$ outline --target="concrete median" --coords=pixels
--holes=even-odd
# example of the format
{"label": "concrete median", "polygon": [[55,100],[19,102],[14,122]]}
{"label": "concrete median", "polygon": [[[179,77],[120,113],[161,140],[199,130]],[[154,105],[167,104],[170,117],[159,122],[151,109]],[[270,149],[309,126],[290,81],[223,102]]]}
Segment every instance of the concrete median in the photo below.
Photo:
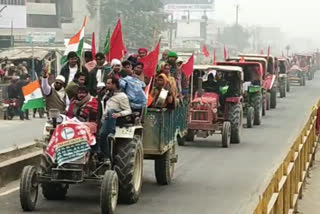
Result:
{"label": "concrete median", "polygon": [[4,186],[12,181],[19,179],[21,173],[24,166],[29,165],[33,165],[38,166],[40,162],[40,158],[42,151],[41,143],[38,141],[36,142],[31,143],[15,148],[8,149],[6,150],[0,151],[0,187]]}

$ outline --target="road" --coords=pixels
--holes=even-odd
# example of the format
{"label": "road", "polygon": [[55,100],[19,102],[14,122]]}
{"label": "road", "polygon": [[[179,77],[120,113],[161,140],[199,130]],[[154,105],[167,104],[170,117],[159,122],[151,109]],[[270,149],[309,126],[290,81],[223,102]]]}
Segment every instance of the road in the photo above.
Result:
{"label": "road", "polygon": [[0,120],[0,151],[8,149],[12,147],[18,146],[23,144],[30,143],[34,141],[34,139],[37,139],[41,137],[43,133],[43,128],[45,123],[44,119],[35,118],[31,118],[31,120],[20,121],[17,116],[14,120],[10,121]]}
{"label": "road", "polygon": [[[212,137],[208,139],[196,139],[196,143],[188,143],[186,147],[178,147],[179,160],[176,170],[174,182],[169,186],[158,186],[155,182],[153,170],[153,162],[145,161],[144,182],[141,199],[134,205],[118,205],[116,214],[148,214],[152,213],[163,214],[244,214],[252,213],[258,201],[259,193],[263,191],[265,186],[278,166],[279,162],[284,159],[285,153],[289,150],[296,135],[303,126],[313,106],[319,98],[320,86],[320,79],[318,74],[315,79],[305,87],[294,86],[286,99],[279,99],[277,110],[268,111],[262,126],[244,130],[242,143],[238,145],[233,145],[228,149],[222,149],[219,142],[221,137]],[[71,213],[86,214],[99,214],[99,187],[95,185],[73,186],[69,192],[67,201],[51,202],[44,200],[41,194],[38,202],[38,214],[67,214]],[[19,193],[17,191],[0,198],[0,214],[18,214],[22,213],[19,202]]]}

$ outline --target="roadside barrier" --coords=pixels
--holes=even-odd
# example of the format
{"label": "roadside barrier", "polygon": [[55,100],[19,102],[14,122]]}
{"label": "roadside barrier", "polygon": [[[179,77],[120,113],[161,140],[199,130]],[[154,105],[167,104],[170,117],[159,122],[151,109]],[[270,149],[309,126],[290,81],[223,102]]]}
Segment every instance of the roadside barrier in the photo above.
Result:
{"label": "roadside barrier", "polygon": [[318,141],[318,137],[316,133],[317,110],[320,103],[320,100],[317,106],[314,106],[307,122],[294,142],[293,145],[284,160],[276,171],[267,187],[259,199],[259,202],[253,214],[280,214],[295,213],[297,210],[298,199],[302,198],[302,188],[305,184],[308,171],[314,160]]}

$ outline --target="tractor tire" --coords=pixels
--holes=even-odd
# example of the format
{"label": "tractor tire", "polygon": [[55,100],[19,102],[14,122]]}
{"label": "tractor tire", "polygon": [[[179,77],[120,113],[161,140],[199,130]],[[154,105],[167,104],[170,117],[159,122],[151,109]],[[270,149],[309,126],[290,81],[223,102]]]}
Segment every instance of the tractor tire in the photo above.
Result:
{"label": "tractor tire", "polygon": [[229,109],[228,115],[228,119],[231,123],[231,143],[234,144],[239,144],[241,143],[241,139],[243,123],[243,113],[242,104],[230,104]]}
{"label": "tractor tire", "polygon": [[185,135],[184,137],[180,137],[180,135],[177,136],[177,141],[179,146],[185,146],[186,139]]}
{"label": "tractor tire", "polygon": [[119,188],[119,183],[117,175],[115,171],[107,170],[104,175],[102,182],[100,194],[100,200],[101,214],[114,214],[117,205]]}
{"label": "tractor tire", "polygon": [[263,109],[264,108],[263,105],[263,97],[262,99],[261,95],[257,95],[253,97],[252,102],[254,110],[254,120],[253,124],[256,125],[261,125],[262,121]]}
{"label": "tractor tire", "polygon": [[231,134],[231,123],[229,121],[225,121],[223,124],[222,133],[222,147],[224,148],[228,148],[230,146]]}
{"label": "tractor tire", "polygon": [[267,106],[267,100],[265,95],[262,99],[262,116],[266,116]]}
{"label": "tractor tire", "polygon": [[276,88],[272,88],[271,91],[271,96],[270,105],[271,109],[275,109],[277,105],[277,90]]}
{"label": "tractor tire", "polygon": [[124,203],[128,204],[132,204],[137,202],[140,196],[142,186],[143,164],[143,160],[144,156],[142,143],[139,137],[134,137],[133,139],[123,140],[117,143],[116,147],[116,151],[114,161],[114,168],[117,173],[119,180],[119,200]]}
{"label": "tractor tire", "polygon": [[309,81],[313,79],[312,75],[312,71],[310,71],[307,73],[308,79]]}
{"label": "tractor tire", "polygon": [[70,185],[58,183],[44,183],[40,186],[42,186],[42,193],[44,197],[48,200],[65,200],[68,190],[69,186]]}
{"label": "tractor tire", "polygon": [[38,197],[38,192],[39,186],[37,182],[37,180],[36,167],[32,166],[27,166],[23,169],[20,181],[20,202],[21,206],[24,211],[34,211],[35,209]]}
{"label": "tractor tire", "polygon": [[195,131],[193,130],[189,130],[189,128],[186,136],[186,141],[191,142],[193,142],[195,137]]}
{"label": "tractor tire", "polygon": [[252,128],[253,126],[254,120],[255,110],[254,108],[250,106],[247,111],[247,128]]}
{"label": "tractor tire", "polygon": [[285,83],[282,83],[280,86],[279,90],[280,92],[280,98],[285,98],[286,96],[286,88]]}
{"label": "tractor tire", "polygon": [[5,111],[3,113],[3,120],[8,120],[8,113],[9,112]]}
{"label": "tractor tire", "polygon": [[291,81],[287,80],[286,89],[287,92],[290,92],[290,82]]}
{"label": "tractor tire", "polygon": [[161,185],[169,185],[171,182],[173,178],[175,163],[172,159],[175,154],[175,145],[173,145],[169,150],[158,159],[155,160],[154,166],[155,172],[155,176],[158,184]]}
{"label": "tractor tire", "polygon": [[270,110],[271,108],[271,95],[268,91],[266,95],[266,110]]}

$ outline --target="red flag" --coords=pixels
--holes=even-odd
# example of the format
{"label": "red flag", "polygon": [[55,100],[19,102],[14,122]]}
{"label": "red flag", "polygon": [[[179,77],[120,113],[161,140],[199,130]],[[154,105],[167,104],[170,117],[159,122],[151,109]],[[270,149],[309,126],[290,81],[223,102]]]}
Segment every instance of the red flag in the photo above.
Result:
{"label": "red flag", "polygon": [[188,60],[187,62],[183,64],[181,70],[182,68],[183,73],[185,74],[187,79],[189,79],[190,75],[193,73],[194,59],[194,55],[192,55]]}
{"label": "red flag", "polygon": [[213,61],[213,65],[216,66],[217,64],[216,54],[216,50],[214,48],[214,52],[213,56],[214,54]]}
{"label": "red flag", "polygon": [[141,62],[145,65],[144,66],[143,72],[145,76],[149,78],[153,77],[157,68],[159,54],[160,48],[160,41],[159,41],[155,49],[152,51],[146,56],[140,59],[139,62]]}
{"label": "red flag", "polygon": [[245,62],[245,58],[246,57],[242,56],[239,61],[240,62]]}
{"label": "red flag", "polygon": [[96,58],[96,51],[95,38],[95,34],[93,31],[92,36],[92,45],[91,43],[92,49],[91,50],[94,61]]}
{"label": "red flag", "polygon": [[113,59],[117,59],[121,60],[124,55],[125,55],[127,51],[123,41],[122,32],[122,28],[120,19],[119,19],[115,28],[111,36],[110,41],[110,49],[108,53],[106,55],[109,62]]}
{"label": "red flag", "polygon": [[228,58],[226,47],[224,44],[224,60],[227,61],[227,56]]}
{"label": "red flag", "polygon": [[203,53],[205,57],[209,57],[210,55],[206,46],[207,45],[203,45],[202,48],[202,53]]}

